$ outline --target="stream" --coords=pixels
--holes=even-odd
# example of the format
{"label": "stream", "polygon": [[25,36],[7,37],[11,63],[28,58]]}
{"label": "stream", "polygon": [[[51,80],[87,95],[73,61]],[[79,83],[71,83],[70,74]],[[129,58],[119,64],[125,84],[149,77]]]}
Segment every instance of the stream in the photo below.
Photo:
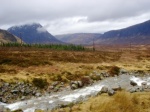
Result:
{"label": "stream", "polygon": [[87,100],[90,96],[95,96],[100,91],[103,86],[108,86],[106,87],[110,88],[114,87],[119,86],[122,88],[127,90],[132,87],[130,84],[130,82],[131,80],[137,83],[138,87],[139,85],[140,87],[142,82],[146,82],[148,86],[149,84],[150,86],[150,77],[137,77],[129,75],[124,75],[126,74],[115,77],[110,77],[105,79],[101,81],[99,81],[90,86],[75,90],[70,90],[64,91],[57,93],[54,94],[49,96],[45,96],[37,98],[34,98],[29,100],[17,102],[12,104],[8,104],[0,103],[0,105],[4,105],[7,109],[8,108],[13,111],[18,109],[22,109],[25,112],[34,112],[35,109],[47,110],[51,110],[55,108],[59,107],[63,105],[67,105],[71,103],[75,103],[81,101]]}

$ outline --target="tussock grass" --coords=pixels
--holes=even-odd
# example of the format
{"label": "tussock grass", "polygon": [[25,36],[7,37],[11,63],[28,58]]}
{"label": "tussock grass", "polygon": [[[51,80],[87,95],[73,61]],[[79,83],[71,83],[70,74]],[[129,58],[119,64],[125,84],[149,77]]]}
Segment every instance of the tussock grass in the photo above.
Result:
{"label": "tussock grass", "polygon": [[116,66],[111,66],[113,67],[110,67],[109,71],[108,71],[111,76],[118,75],[119,75],[120,69],[120,68]]}
{"label": "tussock grass", "polygon": [[[117,92],[117,94],[111,97],[105,94],[95,97],[90,98],[89,100],[83,103],[79,104],[77,104],[71,107],[70,111],[68,111],[68,107],[63,109],[64,111],[65,112],[149,112],[150,108],[148,105],[150,104],[150,93],[144,93],[146,92],[140,93],[136,93],[132,94],[122,91],[121,92]],[[50,112],[59,112],[60,109],[55,110]]]}
{"label": "tussock grass", "polygon": [[[130,52],[126,50],[120,52],[111,50],[111,51],[79,51],[57,51],[45,49],[33,49],[23,48],[22,52],[16,48],[3,48],[0,52],[0,79],[2,79],[8,81],[15,80],[15,78],[18,78],[18,80],[29,80],[31,83],[33,78],[46,78],[49,83],[55,81],[62,81],[67,83],[71,80],[79,80],[84,76],[88,76],[91,72],[96,71],[100,72],[103,71],[109,71],[112,67],[112,65],[129,70],[133,70],[150,71],[150,55],[148,51],[149,50],[134,51]],[[141,59],[137,58],[135,57],[141,57]]]}

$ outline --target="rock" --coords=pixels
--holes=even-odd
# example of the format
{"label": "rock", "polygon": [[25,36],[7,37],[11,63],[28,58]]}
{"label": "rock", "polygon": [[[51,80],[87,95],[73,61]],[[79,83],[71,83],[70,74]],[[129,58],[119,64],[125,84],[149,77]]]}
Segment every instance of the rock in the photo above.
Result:
{"label": "rock", "polygon": [[33,90],[32,93],[32,95],[35,95],[36,94],[36,90]]}
{"label": "rock", "polygon": [[60,83],[57,81],[56,81],[52,83],[52,86],[56,86]]}
{"label": "rock", "polygon": [[112,90],[116,91],[121,90],[121,87],[118,85],[115,86],[114,87],[113,85]]}
{"label": "rock", "polygon": [[105,79],[104,76],[100,76],[100,79],[103,80]]}
{"label": "rock", "polygon": [[83,83],[80,81],[78,81],[78,87],[83,87]]}
{"label": "rock", "polygon": [[22,89],[21,92],[22,93],[24,94],[25,93],[25,89]]}
{"label": "rock", "polygon": [[131,88],[128,90],[131,94],[132,93],[136,92],[136,89],[135,88]]}
{"label": "rock", "polygon": [[21,100],[25,100],[25,98],[27,97],[23,96],[22,95]]}
{"label": "rock", "polygon": [[57,92],[59,89],[59,87],[55,87],[54,90],[54,92]]}
{"label": "rock", "polygon": [[13,94],[16,94],[20,91],[16,90],[11,90],[12,95]]}
{"label": "rock", "polygon": [[78,85],[78,81],[71,81],[71,84],[75,84]]}
{"label": "rock", "polygon": [[40,97],[41,95],[41,93],[36,93],[35,95],[36,97]]}
{"label": "rock", "polygon": [[120,69],[120,74],[127,74],[128,72],[128,71],[124,69]]}
{"label": "rock", "polygon": [[7,101],[5,97],[0,97],[0,102],[6,103]]}
{"label": "rock", "polygon": [[54,89],[54,86],[50,86],[48,87],[50,90]]}
{"label": "rock", "polygon": [[143,92],[144,90],[144,88],[142,87],[136,86],[138,87],[135,87],[136,92]]}
{"label": "rock", "polygon": [[74,84],[71,85],[71,89],[75,90],[73,89],[78,89],[78,85]]}
{"label": "rock", "polygon": [[111,90],[108,90],[108,95],[111,96],[115,94],[115,91],[113,89],[109,89]]}
{"label": "rock", "polygon": [[143,82],[140,84],[144,85],[147,85],[147,82]]}
{"label": "rock", "polygon": [[24,93],[26,95],[30,94],[31,92],[29,88],[27,88]]}
{"label": "rock", "polygon": [[104,86],[102,87],[100,92],[103,93],[107,93],[108,91],[108,87]]}
{"label": "rock", "polygon": [[4,83],[4,86],[7,86],[5,87],[9,86],[9,83]]}
{"label": "rock", "polygon": [[132,86],[136,86],[137,84],[135,81],[131,80],[130,83]]}

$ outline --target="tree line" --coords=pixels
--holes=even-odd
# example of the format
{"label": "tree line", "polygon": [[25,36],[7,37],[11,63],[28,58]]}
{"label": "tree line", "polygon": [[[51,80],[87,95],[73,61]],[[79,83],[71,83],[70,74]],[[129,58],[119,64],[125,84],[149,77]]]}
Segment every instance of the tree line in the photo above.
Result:
{"label": "tree line", "polygon": [[22,43],[24,44],[18,43],[1,43],[0,46],[3,47],[17,47],[32,48],[44,48],[56,50],[64,50],[79,51],[84,51],[85,49],[85,47],[81,45],[66,44],[28,44]]}

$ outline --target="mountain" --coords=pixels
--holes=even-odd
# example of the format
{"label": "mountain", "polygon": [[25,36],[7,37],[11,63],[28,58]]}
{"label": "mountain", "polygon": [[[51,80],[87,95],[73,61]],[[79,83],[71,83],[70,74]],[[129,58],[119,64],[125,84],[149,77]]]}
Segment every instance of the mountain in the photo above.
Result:
{"label": "mountain", "polygon": [[28,24],[19,26],[15,26],[8,29],[7,31],[21,38],[22,38],[22,40],[26,43],[32,44],[34,43],[47,44],[52,43],[57,44],[55,43],[59,44],[62,43],[62,42],[58,40],[52,35],[43,27],[39,24],[37,23],[33,23],[35,24]]}
{"label": "mountain", "polygon": [[21,41],[22,40],[12,34],[5,30],[0,29],[0,43],[5,43],[12,42],[16,42],[20,43]]}
{"label": "mountain", "polygon": [[93,43],[93,39],[94,39],[94,43],[99,45],[103,45],[118,44],[130,44],[128,43],[137,44],[150,44],[150,20],[149,20],[142,23],[138,24],[122,29],[117,30],[113,30],[103,33],[105,34],[88,33],[80,33],[72,34],[56,35],[56,39],[57,38],[64,42],[75,44],[80,44],[84,45],[89,44],[89,45]]}
{"label": "mountain", "polygon": [[150,44],[150,20],[147,21],[139,24],[138,24],[122,29],[118,30],[114,30],[106,32],[102,35],[100,37],[96,42],[98,44],[127,44],[131,43],[136,44]]}
{"label": "mountain", "polygon": [[78,44],[87,45],[92,43],[93,39],[95,40],[99,38],[101,35],[101,34],[96,33],[98,34],[94,33],[76,33],[74,34],[69,34],[59,35],[55,35],[56,38],[64,42],[74,44]]}

